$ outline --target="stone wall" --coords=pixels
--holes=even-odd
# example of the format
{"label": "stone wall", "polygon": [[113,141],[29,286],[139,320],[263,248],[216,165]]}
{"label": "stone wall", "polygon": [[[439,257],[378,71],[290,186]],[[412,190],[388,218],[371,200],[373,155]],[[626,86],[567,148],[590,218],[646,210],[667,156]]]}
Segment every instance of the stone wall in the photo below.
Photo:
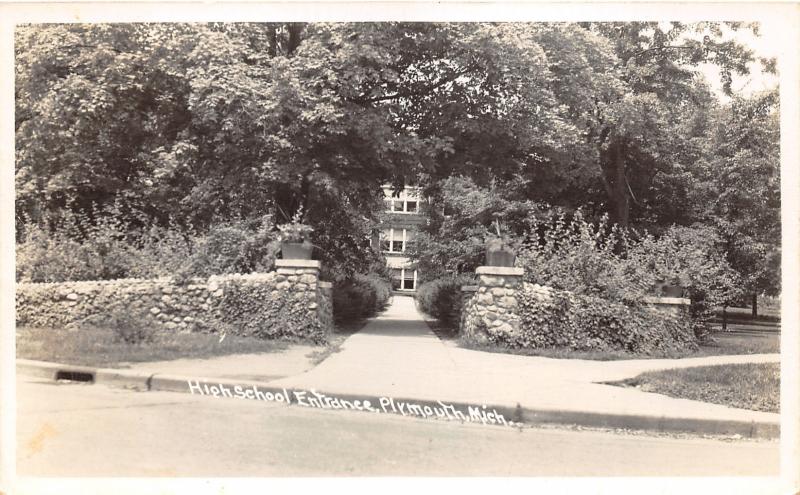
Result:
{"label": "stone wall", "polygon": [[318,281],[320,262],[308,260],[277,260],[275,272],[238,275],[213,276],[206,279],[195,279],[181,286],[169,278],[155,279],[132,279],[54,283],[21,283],[16,287],[16,321],[18,326],[54,327],[69,326],[101,319],[105,315],[122,311],[134,317],[144,319],[166,330],[183,331],[219,331],[222,326],[237,335],[267,338],[296,338],[317,341],[325,341],[332,327],[331,290]]}
{"label": "stone wall", "polygon": [[333,286],[331,282],[320,281],[318,284],[317,300],[318,304],[317,313],[319,320],[324,327],[332,330],[334,326],[333,305]]}
{"label": "stone wall", "polygon": [[522,268],[491,267],[479,267],[476,271],[479,281],[478,286],[462,286],[462,296],[464,301],[460,325],[461,336],[465,341],[475,344],[491,344],[517,348],[567,348],[575,350],[615,350],[643,353],[663,352],[693,348],[696,344],[688,322],[686,311],[688,299],[655,297],[644,300],[648,304],[631,306],[586,295],[580,295],[535,284],[523,283],[522,278],[524,272]]}
{"label": "stone wall", "polygon": [[647,297],[643,300],[654,308],[654,309],[676,317],[685,318],[689,318],[689,313],[690,299],[677,297]]}
{"label": "stone wall", "polygon": [[491,335],[502,339],[502,335],[512,335],[518,332],[520,323],[517,305],[516,293],[522,286],[522,277],[523,273],[523,268],[483,266],[476,269],[479,281],[476,292],[473,287],[465,286],[464,291],[466,298],[462,311],[461,320],[461,333],[465,340],[477,343],[486,343]]}

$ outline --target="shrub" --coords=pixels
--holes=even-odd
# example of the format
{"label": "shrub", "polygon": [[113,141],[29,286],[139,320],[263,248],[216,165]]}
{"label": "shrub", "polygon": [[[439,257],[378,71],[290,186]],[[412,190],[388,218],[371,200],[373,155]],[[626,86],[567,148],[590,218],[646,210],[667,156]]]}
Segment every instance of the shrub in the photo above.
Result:
{"label": "shrub", "polygon": [[158,323],[153,320],[150,316],[144,313],[134,313],[126,308],[114,308],[110,312],[98,314],[84,320],[83,325],[88,324],[95,327],[108,328],[113,332],[115,341],[135,345],[152,342],[157,334]]}
{"label": "shrub", "polygon": [[122,223],[111,217],[103,217],[93,223],[85,216],[74,214],[67,214],[51,228],[40,225],[27,225],[22,239],[16,246],[16,276],[18,281],[29,282],[51,282],[110,279],[125,277],[134,254],[134,249],[127,241]]}
{"label": "shrub", "polygon": [[51,225],[26,225],[16,248],[16,275],[19,282],[52,282],[117,279],[122,278],[155,278],[163,276],[174,276],[179,280],[222,274],[270,271],[279,247],[270,216],[255,219],[229,221],[212,225],[206,233],[200,234],[176,225],[139,227],[121,219],[122,215],[115,206],[94,214],[95,220],[69,211]]}
{"label": "shrub", "polygon": [[691,300],[690,312],[695,333],[698,338],[705,338],[710,331],[709,322],[713,316],[714,307],[726,305],[742,294],[742,283],[740,277],[730,266],[725,258],[723,241],[713,228],[700,225],[690,227],[672,226],[658,239],[648,235],[632,246],[628,253],[627,264],[636,270],[649,272],[652,278],[679,284],[684,287],[687,295]]}
{"label": "shrub", "polygon": [[457,325],[461,314],[462,300],[461,285],[471,285],[476,283],[474,276],[468,275],[457,275],[440,278],[420,284],[416,294],[416,300],[418,308],[425,313],[439,320],[446,325],[450,327]]}
{"label": "shrub", "polygon": [[173,225],[168,227],[152,225],[136,233],[134,242],[136,248],[133,252],[127,272],[127,277],[138,278],[156,278],[173,276],[182,270],[192,255],[196,238],[191,232],[185,232]]}
{"label": "shrub", "polygon": [[353,321],[373,316],[385,307],[391,296],[391,286],[387,280],[375,274],[357,274],[348,279],[335,282],[333,288],[333,311],[335,320],[340,323]]}
{"label": "shrub", "polygon": [[634,353],[652,354],[696,348],[696,341],[687,321],[645,305],[628,305],[587,295],[575,294],[526,284],[517,294],[520,316],[520,331],[511,336],[494,336],[494,343],[506,345],[511,347],[536,348],[558,347],[581,351],[592,350],[617,350]]}
{"label": "shrub", "polygon": [[634,242],[614,225],[610,227],[606,215],[595,225],[588,223],[578,210],[568,223],[562,215],[554,222],[532,219],[533,234],[519,255],[517,265],[525,268],[525,281],[572,292],[576,295],[587,295],[633,306],[641,305],[645,296],[653,295],[657,281],[664,281],[682,286],[691,300],[690,315],[696,336],[701,339],[708,335],[714,306],[723,305],[741,294],[739,277],[726,261],[721,238],[712,228],[698,225],[690,227],[671,226],[659,238],[647,233]]}
{"label": "shrub", "polygon": [[603,216],[596,225],[586,221],[580,211],[576,211],[570,221],[566,221],[565,216],[561,215],[553,220],[531,218],[531,235],[518,255],[517,266],[525,267],[525,281],[571,292],[575,294],[585,294],[610,300],[632,302],[639,301],[646,295],[652,283],[652,277],[641,270],[636,270],[634,265],[626,263],[621,254],[630,241],[616,225],[610,225],[607,216]]}
{"label": "shrub", "polygon": [[204,278],[213,275],[240,273],[265,272],[271,269],[279,249],[278,234],[272,231],[273,224],[269,215],[260,219],[231,221],[213,225],[206,234],[194,237],[192,241],[191,253],[176,273],[177,280],[187,280],[194,277]]}

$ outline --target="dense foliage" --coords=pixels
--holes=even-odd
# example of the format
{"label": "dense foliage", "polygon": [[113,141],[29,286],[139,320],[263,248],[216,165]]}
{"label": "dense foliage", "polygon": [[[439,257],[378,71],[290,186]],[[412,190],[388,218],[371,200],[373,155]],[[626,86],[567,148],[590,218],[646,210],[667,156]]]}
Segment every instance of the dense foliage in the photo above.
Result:
{"label": "dense foliage", "polygon": [[611,226],[604,215],[597,224],[589,223],[578,210],[569,220],[562,214],[555,218],[533,218],[528,221],[531,228],[528,240],[520,251],[517,264],[525,268],[525,280],[531,282],[575,293],[600,297],[614,301],[639,301],[651,288],[653,280],[648,278],[647,268],[627,264],[624,254],[630,241],[624,232],[615,225]]}
{"label": "dense foliage", "polygon": [[388,280],[376,274],[363,275],[358,274],[351,278],[335,283],[333,287],[333,312],[335,320],[341,323],[352,322],[364,318],[372,317],[385,308],[391,298],[391,286]]}
{"label": "dense foliage", "polygon": [[[419,239],[415,257],[422,267],[435,273],[472,271],[482,260],[481,252],[493,215],[503,219],[506,232],[521,241],[532,230],[528,220],[534,216],[538,222],[554,222],[559,215],[581,208],[589,221],[600,223],[603,214],[627,236],[629,228],[651,231],[656,239],[674,225],[689,227],[699,224],[714,228],[713,238],[722,238],[723,259],[738,273],[743,294],[777,294],[780,286],[780,207],[777,90],[749,96],[734,95],[728,103],[721,102],[694,68],[710,60],[719,65],[724,90],[729,91],[733,75],[751,70],[753,54],[724,34],[742,25],[629,23],[600,23],[581,25],[537,25],[532,28],[537,45],[545,51],[550,76],[548,88],[565,109],[564,132],[584,138],[577,141],[559,140],[552,148],[531,147],[527,156],[516,158],[516,166],[499,173],[476,173],[467,168],[457,171],[461,178],[428,176],[425,187],[431,201],[429,222]],[[618,275],[609,273],[610,280],[597,282],[609,289]],[[600,266],[587,267],[587,281]],[[764,60],[766,72],[774,69],[774,64]],[[704,35],[692,36],[693,29]],[[484,167],[494,169],[489,160]]]}
{"label": "dense foliage", "polygon": [[[319,309],[311,310],[309,306],[314,303],[318,306],[325,303],[318,298],[318,291],[313,288],[301,291],[295,287],[288,290],[278,290],[274,281],[258,283],[241,283],[233,279],[222,284],[224,293],[219,304],[222,316],[218,319],[238,336],[250,336],[267,339],[309,340],[317,343],[325,342],[332,329],[331,323]],[[279,274],[274,280],[280,280]]]}
{"label": "dense foliage", "polygon": [[461,287],[465,285],[475,285],[476,281],[473,276],[465,275],[442,277],[423,283],[417,288],[416,299],[417,307],[425,313],[437,319],[450,328],[457,328],[461,313],[463,298]]}
{"label": "dense foliage", "polygon": [[507,199],[499,188],[478,186],[470,177],[454,176],[441,181],[437,192],[426,207],[428,221],[417,235],[410,256],[416,260],[420,271],[427,280],[444,277],[451,274],[470,273],[485,260],[486,239],[494,235],[495,221],[502,218],[502,234],[508,238],[522,237],[529,226],[529,218],[552,215],[555,211],[544,204],[528,200],[516,201]]}
{"label": "dense foliage", "polygon": [[722,241],[713,228],[700,225],[689,227],[671,226],[659,238],[647,233],[632,239],[615,225],[610,226],[605,216],[596,224],[586,221],[578,210],[568,222],[563,215],[553,220],[531,220],[532,234],[518,257],[518,265],[525,268],[525,279],[530,282],[569,291],[577,295],[586,295],[634,306],[641,303],[645,297],[656,295],[655,289],[658,283],[664,283],[682,288],[686,297],[690,298],[692,306],[691,316],[697,337],[705,337],[714,307],[728,305],[740,295],[742,290],[740,278],[726,260]]}
{"label": "dense foliage", "polygon": [[551,290],[547,296],[538,291],[531,290],[531,286],[527,284],[525,288],[517,293],[520,315],[520,331],[510,335],[495,335],[495,343],[512,347],[535,348],[557,347],[581,351],[588,350],[616,350],[639,354],[667,354],[671,351],[679,351],[696,348],[697,343],[687,320],[654,310],[646,305],[628,305],[588,295],[578,295],[563,291]]}
{"label": "dense foliage", "polygon": [[56,282],[86,280],[103,280],[125,278],[151,278],[174,276],[179,280],[187,280],[192,277],[206,277],[216,274],[245,273],[271,270],[278,247],[269,217],[250,220],[235,220],[211,225],[203,234],[178,228],[153,225],[145,227],[132,227],[124,214],[112,206],[101,212],[95,212],[95,221],[79,213],[66,212],[50,229],[31,225],[17,246],[16,272],[18,280],[24,282]]}
{"label": "dense foliage", "polygon": [[704,226],[672,227],[657,239],[648,235],[629,250],[627,262],[628,266],[640,273],[646,273],[652,279],[664,281],[683,287],[686,295],[691,301],[690,315],[695,333],[699,338],[705,338],[710,330],[709,324],[714,312],[714,307],[731,305],[743,292],[742,280],[738,273],[732,269],[725,256],[723,241],[713,228]]}
{"label": "dense foliage", "polygon": [[780,293],[780,246],[781,242],[780,157],[780,120],[778,110],[778,91],[772,91],[749,98],[737,97],[716,116],[718,125],[714,127],[708,145],[712,153],[708,153],[702,162],[701,177],[702,189],[697,193],[698,201],[705,205],[701,221],[714,226],[723,244],[727,259],[742,279],[743,287],[749,295],[761,294],[774,295]]}
{"label": "dense foliage", "polygon": [[[38,280],[112,278],[129,274],[178,273],[184,259],[195,258],[186,270],[195,274],[260,269],[272,262],[276,228],[302,210],[327,279],[343,282],[381,262],[366,241],[383,206],[381,184],[418,183],[430,198],[429,223],[417,240],[415,257],[426,278],[470,271],[481,262],[484,240],[493,221],[501,221],[506,235],[522,240],[532,232],[531,218],[547,223],[580,207],[591,222],[608,213],[610,224],[654,232],[654,242],[675,224],[713,226],[726,262],[735,270],[745,293],[778,293],[780,225],[777,92],[745,97],[732,94],[732,78],[755,69],[756,56],[730,34],[758,26],[735,23],[622,22],[618,23],[391,23],[162,23],[21,25],[15,31],[15,139],[19,277]],[[574,263],[583,263],[586,293],[622,300],[631,297],[614,288],[626,275],[611,258],[576,249]],[[703,64],[717,65],[728,103],[721,102],[697,71]],[[74,218],[86,219],[80,229],[64,228]],[[774,61],[762,60],[762,71],[775,72]],[[117,204],[120,215],[107,213]]]}

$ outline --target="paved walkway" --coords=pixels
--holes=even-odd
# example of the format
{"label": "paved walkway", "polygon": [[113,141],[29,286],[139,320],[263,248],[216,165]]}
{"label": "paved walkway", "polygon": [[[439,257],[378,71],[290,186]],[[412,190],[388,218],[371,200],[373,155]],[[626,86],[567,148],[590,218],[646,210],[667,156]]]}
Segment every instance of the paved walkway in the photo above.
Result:
{"label": "paved walkway", "polygon": [[631,378],[645,371],[718,364],[757,362],[779,362],[780,354],[725,356],[678,359],[648,359],[604,361],[557,359],[469,350],[439,339],[431,332],[411,297],[395,296],[389,308],[342,344],[341,349],[313,368],[312,353],[320,349],[309,346],[292,346],[284,352],[227,356],[208,359],[185,359],[134,365],[132,371],[138,378],[122,374],[119,379],[140,382],[142,377],[163,389],[185,391],[184,378],[252,381],[276,388],[313,390],[343,396],[364,396],[494,407],[516,412],[520,408],[534,420],[546,421],[557,417],[559,422],[614,424],[632,427],[637,424],[662,425],[666,422],[714,425],[738,425],[735,430],[744,432],[754,422],[774,429],[779,423],[779,414],[744,410],[597,383]]}
{"label": "paved walkway", "polygon": [[410,297],[395,296],[389,309],[373,320],[360,332],[347,339],[339,352],[332,355],[316,367],[304,373],[270,382],[275,386],[314,389],[330,393],[373,395],[397,398],[408,398],[514,407],[518,404],[528,409],[679,418],[768,422],[779,423],[779,414],[744,410],[596,383],[633,377],[645,371],[716,364],[755,362],[779,362],[780,354],[704,357],[700,358],[609,361],[571,360],[503,354],[469,350],[444,343],[432,333]]}

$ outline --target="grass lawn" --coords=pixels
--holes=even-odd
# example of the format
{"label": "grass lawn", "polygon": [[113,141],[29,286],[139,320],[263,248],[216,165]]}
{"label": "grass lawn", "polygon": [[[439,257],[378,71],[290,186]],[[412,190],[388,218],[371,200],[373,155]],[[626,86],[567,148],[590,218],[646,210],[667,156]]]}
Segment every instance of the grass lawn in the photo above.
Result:
{"label": "grass lawn", "polygon": [[780,353],[780,334],[775,333],[753,334],[715,333],[711,342],[701,346],[699,350],[694,353],[693,356],[703,356],[737,354],[745,354]]}
{"label": "grass lawn", "polygon": [[[113,366],[122,363],[147,362],[187,358],[202,358],[245,353],[267,353],[285,350],[293,342],[287,341],[264,340],[252,337],[240,337],[228,335],[220,342],[220,336],[216,334],[161,332],[155,333],[152,341],[136,344],[131,344],[120,341],[111,328],[89,326],[78,329],[22,327],[16,330],[16,344],[17,358],[91,366]],[[339,349],[345,339],[362,328],[368,320],[364,319],[356,322],[337,324],[327,344],[319,346],[319,350],[311,352],[312,363],[317,364]]]}
{"label": "grass lawn", "polygon": [[118,341],[110,328],[87,327],[75,330],[23,327],[17,329],[16,338],[17,358],[39,360],[69,364],[95,366],[108,366],[126,362],[144,362],[186,358],[201,358],[240,353],[265,353],[279,351],[287,348],[289,342],[263,340],[251,337],[239,337],[227,335],[221,343],[219,335],[196,333],[157,333],[151,342],[136,344],[130,344]]}
{"label": "grass lawn", "polygon": [[643,373],[634,378],[611,384],[638,388],[643,391],[657,393],[673,397],[691,399],[739,408],[769,412],[779,412],[780,382],[780,365],[776,363],[748,363],[685,368]]}
{"label": "grass lawn", "polygon": [[[516,349],[490,345],[475,345],[459,342],[463,347],[481,351],[545,357],[559,359],[580,359],[605,361],[609,360],[640,359],[681,358],[721,355],[744,354],[779,353],[780,334],[766,334],[760,335],[716,333],[711,341],[699,347],[696,351],[653,354],[633,354],[620,351],[578,351],[560,348]],[[434,332],[442,339],[455,339],[451,332],[440,328],[433,328]]]}

